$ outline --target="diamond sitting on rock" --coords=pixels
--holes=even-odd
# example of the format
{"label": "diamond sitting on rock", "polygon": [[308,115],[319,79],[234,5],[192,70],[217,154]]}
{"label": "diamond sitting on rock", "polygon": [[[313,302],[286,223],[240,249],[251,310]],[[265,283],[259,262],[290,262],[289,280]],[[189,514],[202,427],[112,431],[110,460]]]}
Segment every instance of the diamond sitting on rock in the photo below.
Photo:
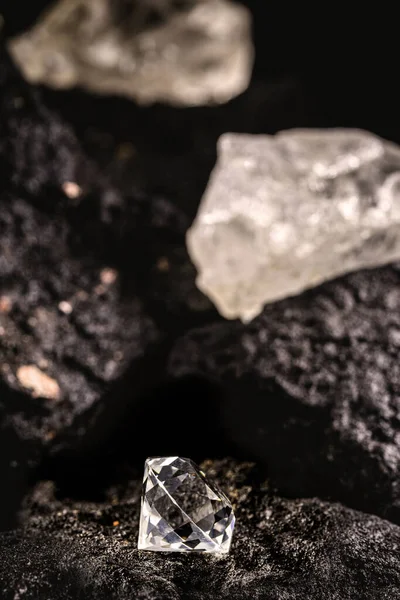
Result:
{"label": "diamond sitting on rock", "polygon": [[176,552],[194,551],[212,553],[229,553],[235,521],[231,504],[223,492],[206,479],[205,475],[190,459],[177,457],[155,457],[146,460],[143,487],[138,549],[145,550]]}

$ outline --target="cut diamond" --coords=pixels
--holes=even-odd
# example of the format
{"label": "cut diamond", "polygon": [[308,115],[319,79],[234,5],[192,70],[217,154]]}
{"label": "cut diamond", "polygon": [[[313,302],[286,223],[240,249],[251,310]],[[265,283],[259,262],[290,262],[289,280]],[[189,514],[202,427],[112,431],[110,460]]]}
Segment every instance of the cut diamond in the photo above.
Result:
{"label": "cut diamond", "polygon": [[146,459],[143,485],[141,513],[139,531],[138,548],[144,550],[176,552],[197,551],[212,553],[225,553],[229,552],[235,521],[232,507],[226,496],[213,484],[208,481],[203,473],[190,459],[175,457],[155,457]]}

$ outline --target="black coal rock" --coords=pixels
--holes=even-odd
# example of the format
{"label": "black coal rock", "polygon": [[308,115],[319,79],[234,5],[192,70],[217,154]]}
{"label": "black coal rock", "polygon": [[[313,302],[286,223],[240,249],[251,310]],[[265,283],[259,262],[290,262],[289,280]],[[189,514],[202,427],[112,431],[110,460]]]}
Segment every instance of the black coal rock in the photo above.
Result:
{"label": "black coal rock", "polygon": [[399,410],[400,378],[398,355],[400,340],[400,275],[398,269],[389,267],[351,275],[294,298],[266,307],[261,315],[248,325],[230,322],[192,331],[179,342],[172,355],[170,369],[176,377],[195,372],[219,383],[221,387],[220,400],[215,409],[233,446],[239,454],[264,463],[272,480],[283,493],[296,497],[315,495],[341,501],[350,506],[400,522],[400,414]]}
{"label": "black coal rock", "polygon": [[4,51],[0,55],[0,289],[0,479],[7,494],[0,516],[0,529],[10,527],[19,501],[36,467],[45,455],[90,447],[102,442],[121,420],[125,410],[135,404],[144,391],[157,385],[164,372],[164,357],[169,339],[181,335],[187,323],[201,323],[211,304],[194,287],[195,272],[188,259],[184,244],[187,218],[166,199],[133,192],[130,184],[118,191],[87,157],[70,126],[46,106],[40,93],[24,83]]}
{"label": "black coal rock", "polygon": [[[0,460],[3,482],[9,491],[9,503],[11,512],[23,490],[31,468],[40,463],[44,452],[53,454],[73,450],[82,453],[104,441],[144,392],[156,386],[163,377],[166,352],[172,341],[190,324],[200,324],[210,311],[210,305],[195,288],[194,273],[184,248],[185,218],[166,199],[113,196],[114,202],[109,204],[111,189],[104,184],[101,195],[88,190],[77,203],[65,196],[63,190],[43,191],[39,199],[11,189],[1,195],[0,228],[0,277],[2,283],[0,297],[0,421],[2,429]],[[142,425],[132,419],[132,432],[140,432]],[[5,509],[0,520],[6,524],[10,516]]]}
{"label": "black coal rock", "polygon": [[[48,209],[39,201],[6,194],[2,198],[0,217],[0,275],[2,283],[0,302],[0,384],[2,392],[0,400],[0,419],[4,433],[1,438],[2,458],[8,465],[9,477],[13,480],[23,464],[33,466],[39,462],[44,448],[77,443],[99,413],[109,405],[110,392],[113,387],[113,416],[117,419],[119,403],[132,400],[141,393],[144,382],[138,375],[143,369],[143,365],[161,339],[161,334],[153,319],[147,314],[137,293],[123,293],[118,269],[89,255],[85,259],[75,254],[72,240],[75,234],[66,217],[63,202],[54,198],[54,206]],[[5,479],[4,485],[12,496],[13,488]],[[10,449],[9,437],[15,441]]]}
{"label": "black coal rock", "polygon": [[[70,123],[48,106],[43,92],[25,83],[3,48],[0,52],[0,426],[0,482],[8,492],[0,518],[0,529],[15,525],[15,510],[36,468],[49,455],[74,453],[78,462],[96,446],[108,447],[106,441],[137,403],[144,392],[155,387],[163,377],[166,352],[173,340],[188,328],[202,323],[215,314],[211,304],[195,287],[195,272],[185,249],[185,233],[189,223],[186,215],[165,197],[145,195],[132,180],[125,158],[135,152],[130,144],[110,143],[107,147],[108,168],[100,169],[102,145],[97,137],[95,161],[91,159]],[[140,432],[142,425],[136,414],[130,417],[131,435]],[[84,115],[85,125],[93,109],[92,104]]]}
{"label": "black coal rock", "polygon": [[61,120],[56,113],[43,104],[37,91],[25,82],[13,64],[3,45],[0,42],[0,171],[2,178],[1,185],[10,184],[35,194],[39,193],[47,186],[60,186],[67,181],[74,181],[81,170],[90,169],[89,164],[85,165],[85,161],[78,141],[72,129]]}
{"label": "black coal rock", "polygon": [[22,597],[26,600],[49,597],[57,599],[84,598],[88,600],[141,598],[151,600],[215,599],[252,600],[256,598],[306,600],[318,599],[330,600],[400,598],[400,562],[398,551],[400,540],[400,527],[379,518],[315,499],[301,500],[287,500],[275,495],[266,482],[260,484],[259,476],[250,465],[221,461],[202,465],[209,474],[217,478],[235,504],[237,523],[232,549],[229,556],[161,554],[136,551],[139,511],[140,480],[125,481],[108,489],[105,501],[97,503],[79,502],[57,498],[52,482],[40,483],[25,505],[24,530],[2,534],[0,538],[0,585],[3,599]]}

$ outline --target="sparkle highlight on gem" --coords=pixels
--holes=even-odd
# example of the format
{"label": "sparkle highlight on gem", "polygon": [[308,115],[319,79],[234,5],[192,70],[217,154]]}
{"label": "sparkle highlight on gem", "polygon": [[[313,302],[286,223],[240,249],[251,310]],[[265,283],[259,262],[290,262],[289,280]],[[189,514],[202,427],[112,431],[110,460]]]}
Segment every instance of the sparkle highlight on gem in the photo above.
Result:
{"label": "sparkle highlight on gem", "polygon": [[207,479],[202,471],[190,459],[174,456],[148,458],[145,463],[138,545],[138,549],[155,551],[176,552],[186,552],[229,553],[235,519],[231,504],[223,492]]}

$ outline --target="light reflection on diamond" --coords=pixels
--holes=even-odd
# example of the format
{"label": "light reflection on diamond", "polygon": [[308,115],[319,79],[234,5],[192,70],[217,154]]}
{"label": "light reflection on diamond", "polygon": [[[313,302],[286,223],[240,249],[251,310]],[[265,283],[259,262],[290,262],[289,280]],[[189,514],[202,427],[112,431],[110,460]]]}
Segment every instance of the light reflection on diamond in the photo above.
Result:
{"label": "light reflection on diamond", "polygon": [[225,553],[229,552],[235,520],[231,504],[224,494],[213,484],[209,482],[201,471],[190,459],[175,457],[156,457],[147,459],[145,463],[138,545],[139,549],[147,550],[176,552],[195,551],[213,553]]}

